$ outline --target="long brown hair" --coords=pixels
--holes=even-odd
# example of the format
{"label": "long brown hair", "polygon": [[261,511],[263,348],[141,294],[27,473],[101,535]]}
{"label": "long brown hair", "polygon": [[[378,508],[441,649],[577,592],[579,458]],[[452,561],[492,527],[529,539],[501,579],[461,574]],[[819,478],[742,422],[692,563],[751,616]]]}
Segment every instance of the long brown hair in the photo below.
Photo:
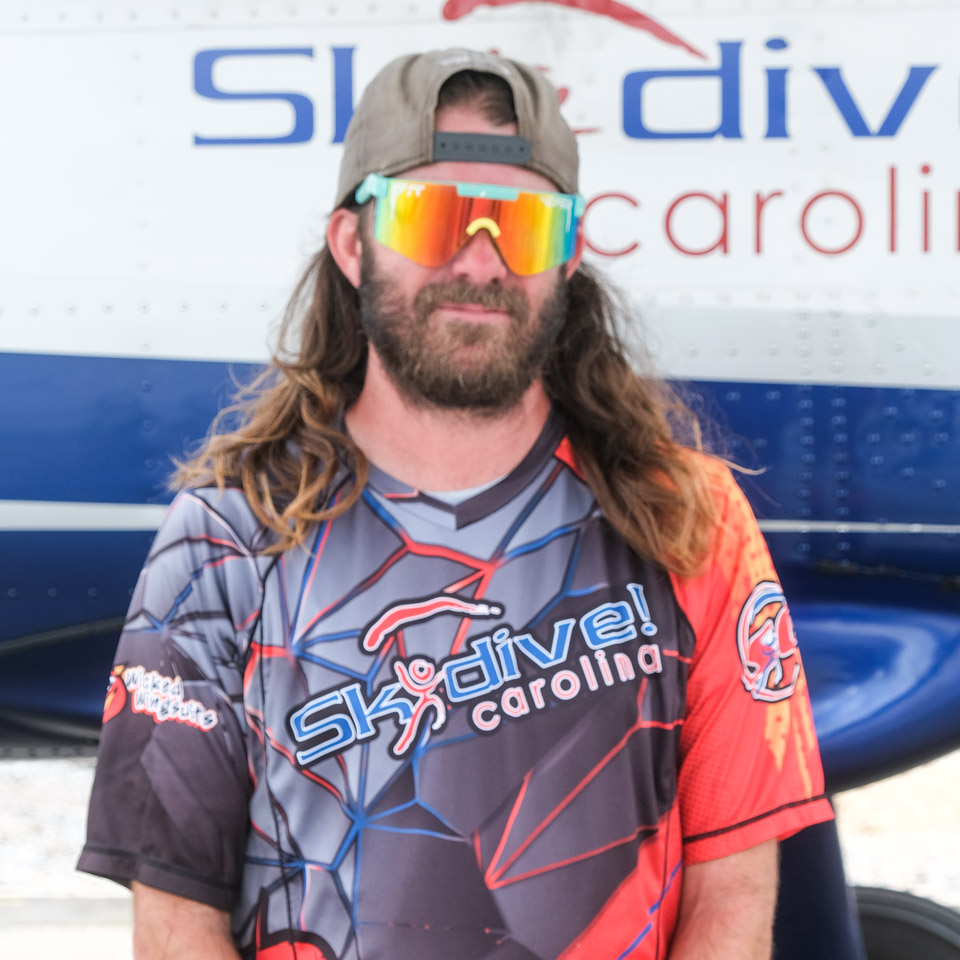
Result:
{"label": "long brown hair", "polygon": [[[368,465],[362,452],[338,425],[340,414],[360,395],[368,348],[361,325],[357,290],[345,279],[325,245],[313,258],[290,300],[280,329],[278,350],[265,371],[235,397],[236,402],[219,414],[203,447],[191,458],[178,464],[170,485],[177,488],[214,484],[240,486],[257,518],[279,536],[266,552],[276,553],[304,543],[312,526],[349,510],[367,481]],[[568,307],[557,345],[542,374],[546,392],[564,419],[578,467],[610,523],[637,552],[680,574],[695,575],[707,551],[717,518],[704,457],[693,453],[703,447],[696,415],[662,381],[635,371],[618,325],[624,312],[612,292],[593,269],[582,263],[567,283]],[[463,73],[452,78],[441,92],[438,108],[454,103],[470,103],[496,122],[505,123],[513,109],[508,85],[492,75]],[[329,506],[326,494],[342,466],[351,470],[356,479],[345,495]],[[239,416],[239,425],[226,431],[224,426]]]}

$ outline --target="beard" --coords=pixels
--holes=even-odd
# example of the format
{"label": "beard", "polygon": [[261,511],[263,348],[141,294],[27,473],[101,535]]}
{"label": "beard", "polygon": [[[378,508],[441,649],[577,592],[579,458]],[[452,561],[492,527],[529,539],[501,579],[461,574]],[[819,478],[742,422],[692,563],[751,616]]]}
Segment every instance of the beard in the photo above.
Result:
{"label": "beard", "polygon": [[[465,411],[492,417],[517,405],[541,371],[556,345],[558,336],[567,316],[566,280],[561,276],[535,316],[524,292],[506,287],[496,282],[480,286],[464,280],[426,285],[418,291],[409,305],[377,270],[367,244],[363,245],[359,298],[362,326],[393,384],[406,399],[418,405]],[[432,320],[437,307],[460,303],[476,305],[508,314],[509,323],[492,323],[451,320],[442,322]]]}

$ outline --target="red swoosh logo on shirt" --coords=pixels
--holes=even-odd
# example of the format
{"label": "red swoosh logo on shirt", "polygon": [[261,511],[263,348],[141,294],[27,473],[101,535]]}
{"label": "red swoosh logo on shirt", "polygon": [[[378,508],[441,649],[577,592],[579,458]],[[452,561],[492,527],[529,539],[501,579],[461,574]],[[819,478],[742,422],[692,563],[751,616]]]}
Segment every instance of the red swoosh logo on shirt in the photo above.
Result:
{"label": "red swoosh logo on shirt", "polygon": [[442,613],[458,613],[464,616],[477,617],[499,616],[502,612],[502,608],[495,604],[491,604],[467,601],[455,596],[442,595],[398,604],[389,608],[374,621],[366,630],[361,644],[365,651],[373,652],[379,649],[384,640],[405,625],[430,619]]}

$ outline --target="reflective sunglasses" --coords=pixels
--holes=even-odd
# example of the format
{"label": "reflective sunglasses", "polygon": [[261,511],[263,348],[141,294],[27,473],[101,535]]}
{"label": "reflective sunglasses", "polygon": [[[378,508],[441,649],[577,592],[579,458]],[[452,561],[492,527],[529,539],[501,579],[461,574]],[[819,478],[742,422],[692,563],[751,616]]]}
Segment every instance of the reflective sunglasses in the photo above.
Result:
{"label": "reflective sunglasses", "polygon": [[500,185],[457,182],[429,182],[390,178],[370,173],[356,191],[356,201],[362,205],[372,198],[376,200],[373,234],[380,243],[423,266],[438,267],[447,262],[481,229],[487,230],[508,267],[514,274],[526,276],[540,273],[569,261],[575,254],[577,228],[585,207],[584,196],[524,190]]}

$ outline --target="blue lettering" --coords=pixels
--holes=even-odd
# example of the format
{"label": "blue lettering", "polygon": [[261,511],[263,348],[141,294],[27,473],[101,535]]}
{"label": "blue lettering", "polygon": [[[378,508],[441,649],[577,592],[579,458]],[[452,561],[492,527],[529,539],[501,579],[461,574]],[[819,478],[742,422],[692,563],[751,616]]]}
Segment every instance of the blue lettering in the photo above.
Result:
{"label": "blue lettering", "polygon": [[786,76],[789,71],[785,68],[768,68],[766,72],[767,76],[767,128],[765,136],[767,139],[780,138],[785,138],[789,136],[786,126]]}
{"label": "blue lettering", "polygon": [[637,632],[634,626],[634,615],[628,604],[623,601],[613,603],[605,603],[586,613],[580,620],[580,627],[587,645],[594,649],[614,644],[624,643],[637,637]]}
{"label": "blue lettering", "polygon": [[656,624],[652,622],[649,608],[642,584],[630,583],[627,588],[633,600],[641,620],[641,633],[645,636],[654,636],[658,631]]}
{"label": "blue lettering", "polygon": [[311,715],[318,713],[342,701],[341,692],[336,690],[315,698],[293,713],[289,720],[289,727],[297,743],[302,743],[330,733],[335,735],[320,744],[296,753],[297,762],[305,766],[328,754],[340,750],[356,740],[356,733],[348,717],[342,713],[311,720]]}
{"label": "blue lettering", "polygon": [[840,112],[852,134],[856,137],[891,137],[895,136],[929,76],[937,66],[915,66],[910,68],[907,78],[889,111],[876,133],[871,132],[861,112],[842,77],[840,67],[823,68],[814,68]]}
{"label": "blue lettering", "polygon": [[573,627],[577,621],[573,619],[566,619],[553,623],[553,638],[549,651],[541,645],[529,634],[520,635],[514,638],[516,643],[527,657],[537,665],[543,668],[554,666],[565,661],[567,657]]}
{"label": "blue lettering", "polygon": [[486,637],[472,643],[475,653],[448,661],[444,666],[444,681],[449,702],[455,703],[478,696],[498,688],[504,683],[499,674],[493,654],[490,638]]}
{"label": "blue lettering", "polygon": [[353,111],[353,59],[354,47],[332,47],[333,56],[334,128],[332,143],[343,143]]}
{"label": "blue lettering", "polygon": [[[623,84],[623,131],[628,137],[640,139],[707,139],[719,136],[727,138],[741,138],[740,119],[740,49],[743,42],[720,42],[720,66],[715,69],[670,69],[637,71],[626,75]],[[718,78],[720,83],[720,123],[715,129],[701,131],[656,131],[648,129],[643,119],[643,86],[650,80],[671,78]]]}
{"label": "blue lettering", "polygon": [[260,101],[278,100],[288,102],[293,109],[293,129],[285,136],[259,137],[210,137],[194,136],[194,144],[199,145],[251,145],[304,143],[312,139],[314,127],[314,113],[312,101],[304,94],[289,92],[260,92],[234,93],[222,91],[213,84],[213,71],[215,63],[224,57],[275,56],[302,56],[313,57],[313,49],[308,47],[292,48],[250,48],[202,50],[197,53],[194,62],[194,87],[197,94],[210,99]]}
{"label": "blue lettering", "polygon": [[495,631],[493,638],[500,663],[500,673],[503,681],[517,679],[521,676],[517,662],[516,654],[513,644],[514,640],[506,628]]}
{"label": "blue lettering", "polygon": [[376,729],[370,721],[376,721],[390,714],[394,714],[403,725],[412,719],[413,711],[411,703],[406,698],[393,699],[402,689],[399,683],[385,684],[379,691],[371,704],[366,704],[360,690],[360,683],[355,683],[343,689],[343,698],[356,724],[358,739],[366,739],[376,734]]}
{"label": "blue lettering", "polygon": [[[769,139],[776,138],[788,138],[788,133],[786,127],[786,76],[789,70],[785,68],[768,68],[766,72],[767,76],[767,129],[765,137]],[[784,49],[788,46],[787,41],[782,38],[776,37],[767,40],[765,45],[769,50],[779,51]]]}

